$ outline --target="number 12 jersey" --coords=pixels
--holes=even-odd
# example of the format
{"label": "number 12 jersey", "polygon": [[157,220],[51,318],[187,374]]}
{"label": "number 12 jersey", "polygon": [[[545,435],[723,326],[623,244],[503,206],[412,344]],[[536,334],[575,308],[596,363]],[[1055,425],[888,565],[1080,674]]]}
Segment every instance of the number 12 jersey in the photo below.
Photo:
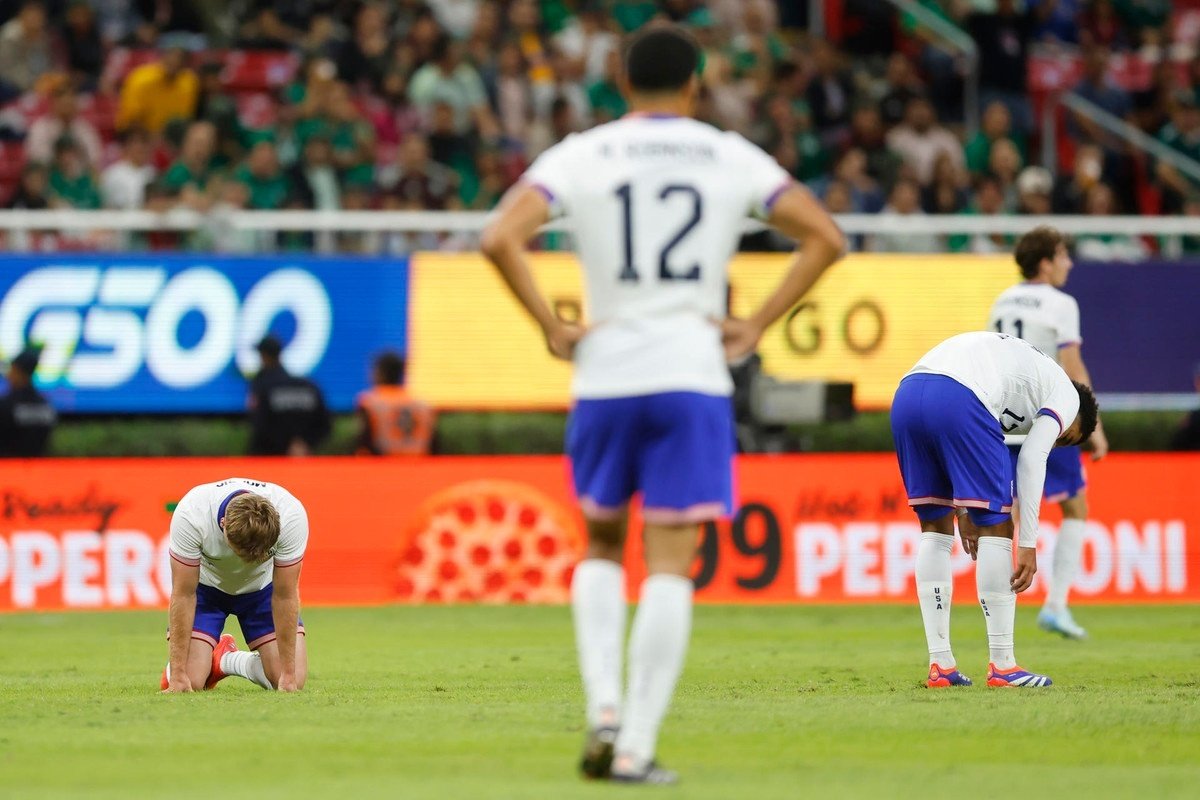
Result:
{"label": "number 12 jersey", "polygon": [[550,201],[552,216],[565,218],[584,269],[586,322],[591,330],[576,350],[572,395],[578,398],[609,398],[677,391],[727,395],[733,391],[720,340],[719,321],[726,316],[729,259],[735,253],[746,217],[765,218],[776,199],[793,184],[791,177],[769,156],[740,136],[688,118],[635,114],[567,138],[541,155],[523,177]]}

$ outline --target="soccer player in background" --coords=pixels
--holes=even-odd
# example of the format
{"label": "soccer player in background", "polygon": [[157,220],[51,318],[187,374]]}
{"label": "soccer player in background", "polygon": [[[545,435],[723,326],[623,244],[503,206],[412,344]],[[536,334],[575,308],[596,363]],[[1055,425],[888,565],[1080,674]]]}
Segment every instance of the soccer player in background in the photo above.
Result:
{"label": "soccer player in background", "polygon": [[[929,648],[929,687],[972,684],[957,667],[950,640],[950,614],[953,584],[951,561],[956,507],[967,511],[958,521],[964,549],[976,562],[976,586],[987,629],[990,655],[987,685],[1001,687],[1038,687],[1051,685],[1051,678],[1021,669],[1015,660],[1013,639],[1016,595],[1029,587],[1036,571],[1036,549],[1040,506],[1048,456],[1055,446],[1076,446],[1093,433],[1099,409],[1088,386],[1072,381],[1053,359],[1019,338],[991,332],[971,332],[952,337],[927,352],[900,382],[893,401],[891,420],[898,461],[910,503],[923,528],[916,561],[916,586]],[[1027,434],[1018,457],[1016,480],[1020,512],[1017,559],[1013,570],[1013,472],[1003,436]]]}
{"label": "soccer player in background", "polygon": [[[624,82],[631,113],[618,120],[570,137],[542,154],[504,199],[497,218],[483,234],[483,252],[498,268],[511,291],[539,325],[552,355],[574,361],[573,407],[566,443],[576,493],[587,522],[590,545],[574,573],[571,595],[589,731],[581,767],[584,774],[623,782],[674,783],[678,776],[655,763],[657,735],[682,667],[690,634],[693,586],[690,577],[700,523],[731,513],[734,434],[727,360],[752,352],[766,328],[796,303],[843,251],[844,239],[830,215],[772,159],[741,137],[690,119],[699,89],[699,49],[691,36],[674,26],[656,26],[633,35],[626,45]],[[727,263],[736,250],[744,220],[754,215],[802,243],[780,285],[747,319],[726,319]],[[587,327],[559,320],[537,287],[525,257],[525,244],[548,219],[567,219],[584,269]],[[630,634],[628,687],[622,698],[622,650],[626,611],[623,561],[628,503],[641,493],[647,574]]]}
{"label": "soccer player in background", "polygon": [[[1091,386],[1090,376],[1081,356],[1080,314],[1076,300],[1061,290],[1073,266],[1064,235],[1051,227],[1038,227],[1024,235],[1017,244],[1013,255],[1025,281],[1006,290],[998,297],[989,313],[988,329],[1022,338],[1058,362],[1071,380]],[[1068,594],[1080,565],[1083,535],[1088,511],[1085,474],[1078,447],[1068,446],[1054,449],[1047,460],[1044,493],[1045,501],[1059,504],[1063,517],[1053,553],[1048,591],[1037,622],[1044,630],[1077,639],[1085,638],[1087,632],[1075,622],[1068,606]],[[1108,450],[1108,441],[1098,420],[1089,442],[1092,461],[1102,460]],[[1010,453],[1014,471],[1020,449],[1012,446]]]}
{"label": "soccer player in background", "polygon": [[[194,487],[179,503],[172,517],[169,546],[172,583],[169,614],[169,663],[162,676],[162,688],[173,693],[212,688],[227,675],[241,676],[268,690],[295,691],[304,686],[308,668],[303,625],[299,615],[299,577],[308,535],[307,513],[299,500],[280,486],[259,481],[233,478]],[[231,635],[222,635],[227,616],[236,615],[249,651],[237,651]]]}

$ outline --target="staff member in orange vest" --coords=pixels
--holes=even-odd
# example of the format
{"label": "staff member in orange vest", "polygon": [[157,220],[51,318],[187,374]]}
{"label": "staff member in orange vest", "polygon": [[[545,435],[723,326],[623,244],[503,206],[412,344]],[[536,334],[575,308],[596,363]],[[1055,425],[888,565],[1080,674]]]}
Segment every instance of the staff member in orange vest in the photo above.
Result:
{"label": "staff member in orange vest", "polygon": [[383,352],[375,360],[372,371],[372,388],[359,394],[356,405],[360,423],[359,454],[392,455],[421,455],[430,453],[437,414],[426,404],[411,397],[404,387],[405,360],[395,352]]}

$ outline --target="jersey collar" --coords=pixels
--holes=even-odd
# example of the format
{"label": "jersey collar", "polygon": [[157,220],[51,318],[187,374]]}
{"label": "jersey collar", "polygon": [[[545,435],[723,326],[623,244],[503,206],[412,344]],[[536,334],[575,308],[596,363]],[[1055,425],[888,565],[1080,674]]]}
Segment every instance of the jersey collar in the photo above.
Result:
{"label": "jersey collar", "polygon": [[223,520],[228,506],[233,499],[240,495],[249,493],[249,490],[237,490],[228,495],[220,504],[216,515],[218,527],[224,532],[224,527]]}

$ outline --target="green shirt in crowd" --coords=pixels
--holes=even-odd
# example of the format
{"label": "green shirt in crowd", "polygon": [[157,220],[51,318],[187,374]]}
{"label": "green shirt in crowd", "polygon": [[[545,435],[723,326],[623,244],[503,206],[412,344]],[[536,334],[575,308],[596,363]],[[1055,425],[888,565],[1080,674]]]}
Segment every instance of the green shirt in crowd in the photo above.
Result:
{"label": "green shirt in crowd", "polygon": [[246,165],[242,165],[235,172],[233,178],[237,181],[247,186],[249,194],[247,205],[249,209],[264,210],[275,210],[283,208],[287,200],[289,189],[289,183],[286,177],[281,171],[272,176],[263,178],[254,175]]}
{"label": "green shirt in crowd", "polygon": [[93,210],[101,208],[101,197],[97,186],[90,173],[85,172],[74,179],[70,179],[56,169],[51,169],[49,176],[49,187],[51,194],[70,205],[74,209]]}

